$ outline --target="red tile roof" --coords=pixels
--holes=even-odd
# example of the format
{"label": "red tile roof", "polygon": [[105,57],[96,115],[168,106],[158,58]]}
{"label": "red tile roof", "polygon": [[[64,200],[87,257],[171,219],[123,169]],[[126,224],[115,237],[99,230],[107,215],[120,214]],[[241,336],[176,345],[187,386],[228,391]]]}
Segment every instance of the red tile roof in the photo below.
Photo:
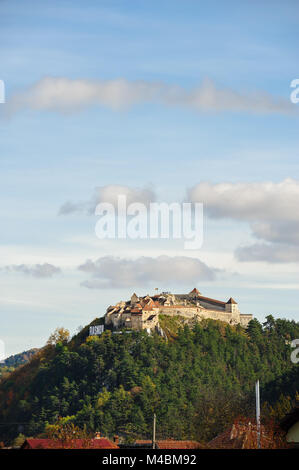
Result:
{"label": "red tile roof", "polygon": [[[156,441],[157,447],[160,449],[196,449],[203,448],[203,447],[199,442],[195,441],[181,440],[182,441],[171,439],[167,439],[169,440],[160,440]],[[150,440],[136,440],[136,444],[140,446],[144,445],[148,446],[153,442]]]}
{"label": "red tile roof", "polygon": [[198,290],[197,288],[193,288],[193,290],[188,294],[195,294],[200,295],[201,294]]}
{"label": "red tile roof", "polygon": [[224,306],[227,303],[225,302],[214,299],[202,296],[201,294],[200,296],[198,296],[199,299],[205,301],[209,302],[214,303],[220,304]]}
{"label": "red tile roof", "polygon": [[89,439],[73,439],[64,443],[64,442],[58,440],[46,439],[36,439],[26,439],[22,447],[24,449],[48,449],[69,448],[80,449],[84,448],[111,449],[118,448],[118,446],[109,440],[105,438]]}
{"label": "red tile roof", "polygon": [[199,442],[195,441],[191,441],[185,440],[186,441],[166,440],[160,440],[159,442],[158,440],[158,445],[159,449],[197,449],[202,448],[201,444]]}
{"label": "red tile roof", "polygon": [[235,448],[240,449],[244,448],[244,436],[241,436],[238,438],[231,439],[231,428],[215,437],[214,439],[209,442],[208,447],[212,449],[233,449]]}
{"label": "red tile roof", "polygon": [[[220,434],[208,443],[208,448],[215,449],[257,449],[257,430],[255,425],[249,423],[245,424],[236,423],[231,428]],[[262,448],[271,448],[271,441],[264,427],[265,426],[261,426],[261,444]]]}
{"label": "red tile roof", "polygon": [[153,310],[153,306],[151,305],[145,305],[145,308],[144,306],[143,310],[148,311],[149,311]]}

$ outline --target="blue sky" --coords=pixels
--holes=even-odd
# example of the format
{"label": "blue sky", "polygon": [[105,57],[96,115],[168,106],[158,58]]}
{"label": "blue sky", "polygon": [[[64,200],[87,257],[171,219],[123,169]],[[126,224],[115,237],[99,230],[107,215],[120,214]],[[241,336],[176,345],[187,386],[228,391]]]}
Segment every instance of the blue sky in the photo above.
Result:
{"label": "blue sky", "polygon": [[[87,275],[77,268],[88,260],[107,256],[125,259],[189,256],[202,262],[217,273],[212,281],[195,277],[192,285],[179,281],[159,281],[161,290],[183,291],[197,286],[204,294],[221,299],[233,296],[239,301],[241,311],[254,314],[261,320],[269,313],[298,320],[298,221],[296,214],[299,182],[298,143],[299,105],[290,104],[290,82],[298,76],[298,1],[275,2],[133,1],[128,2],[100,1],[4,1],[0,5],[0,36],[1,76],[6,88],[6,104],[0,104],[1,225],[0,246],[1,253],[0,336],[5,342],[7,355],[30,347],[42,345],[56,326],[64,326],[72,331],[104,313],[107,306],[130,295],[136,286],[116,287],[110,277],[111,288],[95,290],[82,287]],[[201,250],[186,252],[179,241],[99,241],[94,234],[96,218],[81,212],[58,216],[60,207],[67,201],[76,203],[90,200],[96,188],[110,185],[124,185],[130,188],[151,188],[159,201],[183,201],[191,187],[195,198],[200,194],[206,207],[205,240]],[[97,91],[122,79],[126,105],[95,95],[94,103],[83,96],[78,109],[74,104],[81,91],[81,81],[92,94],[96,83]],[[45,262],[61,270],[50,276],[35,276],[31,267]],[[49,105],[49,88],[44,81],[45,77],[52,78],[50,86],[57,87],[58,79],[64,79],[62,93]],[[204,84],[212,83],[213,104],[206,107],[197,101],[198,93],[205,93]],[[227,183],[227,209],[222,207],[217,184]],[[156,280],[151,278],[144,288],[138,287],[140,294],[150,293]],[[141,82],[147,90],[131,100]],[[211,183],[209,194],[203,193],[202,182]],[[248,247],[241,257],[236,254],[239,247]],[[241,208],[235,208],[236,188]],[[77,87],[73,96],[69,89],[73,84]],[[292,240],[284,234],[294,233]],[[16,269],[21,264],[29,269]]]}

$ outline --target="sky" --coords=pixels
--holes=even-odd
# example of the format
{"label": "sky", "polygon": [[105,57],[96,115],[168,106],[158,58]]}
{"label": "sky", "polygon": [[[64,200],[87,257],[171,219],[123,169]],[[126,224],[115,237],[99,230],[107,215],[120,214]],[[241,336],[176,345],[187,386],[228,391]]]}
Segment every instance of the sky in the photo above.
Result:
{"label": "sky", "polygon": [[[299,105],[290,101],[291,81],[299,77],[298,60],[299,6],[297,1],[159,1],[31,1],[1,0],[0,5],[0,78],[5,84],[5,103],[0,104],[1,231],[0,236],[0,339],[4,342],[6,356],[34,347],[41,347],[56,327],[62,326],[75,333],[77,328],[104,314],[108,306],[129,298],[134,291],[139,295],[151,294],[155,290],[183,293],[197,287],[204,295],[223,300],[235,297],[242,313],[251,313],[262,322],[268,314],[299,321],[298,299],[299,277],[299,158],[298,141]],[[187,251],[182,240],[148,239],[98,239],[94,231],[98,218],[94,213],[96,203],[114,200],[118,193],[126,193],[130,200],[147,204],[154,202],[201,202],[204,208],[204,236],[201,248]]]}

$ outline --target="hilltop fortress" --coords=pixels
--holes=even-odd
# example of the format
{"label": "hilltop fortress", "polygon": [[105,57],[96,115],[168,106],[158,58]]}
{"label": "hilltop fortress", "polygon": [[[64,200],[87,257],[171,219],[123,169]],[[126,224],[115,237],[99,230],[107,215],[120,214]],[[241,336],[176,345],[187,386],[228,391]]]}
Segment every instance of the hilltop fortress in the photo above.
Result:
{"label": "hilltop fortress", "polygon": [[137,330],[141,330],[145,329],[149,331],[159,327],[159,315],[180,316],[190,319],[196,319],[199,321],[205,319],[211,319],[223,321],[233,325],[239,324],[246,327],[253,316],[249,314],[244,314],[240,313],[237,302],[232,298],[225,302],[205,297],[195,288],[187,294],[174,294],[167,292],[151,296],[147,295],[139,298],[134,292],[129,301],[122,301],[113,306],[109,306],[105,315],[105,325],[109,325],[116,329],[128,328]]}

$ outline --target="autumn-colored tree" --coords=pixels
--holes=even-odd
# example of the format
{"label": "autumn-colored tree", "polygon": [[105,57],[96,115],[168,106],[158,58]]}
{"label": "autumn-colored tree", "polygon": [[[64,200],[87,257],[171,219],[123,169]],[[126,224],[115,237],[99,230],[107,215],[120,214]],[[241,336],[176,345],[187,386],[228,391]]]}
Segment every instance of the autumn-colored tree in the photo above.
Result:
{"label": "autumn-colored tree", "polygon": [[53,441],[53,447],[72,448],[76,448],[78,444],[78,439],[80,439],[80,448],[87,448],[91,446],[91,436],[87,433],[85,429],[81,429],[77,426],[71,421],[73,417],[59,417],[55,424],[49,425],[46,428],[46,433],[47,437]]}
{"label": "autumn-colored tree", "polygon": [[13,447],[21,447],[23,443],[24,443],[26,439],[25,434],[24,436],[21,432],[14,440],[13,443]]}
{"label": "autumn-colored tree", "polygon": [[47,345],[56,345],[59,343],[66,344],[69,340],[70,336],[70,332],[66,329],[62,327],[58,328],[56,328],[56,329],[50,336],[47,342]]}

